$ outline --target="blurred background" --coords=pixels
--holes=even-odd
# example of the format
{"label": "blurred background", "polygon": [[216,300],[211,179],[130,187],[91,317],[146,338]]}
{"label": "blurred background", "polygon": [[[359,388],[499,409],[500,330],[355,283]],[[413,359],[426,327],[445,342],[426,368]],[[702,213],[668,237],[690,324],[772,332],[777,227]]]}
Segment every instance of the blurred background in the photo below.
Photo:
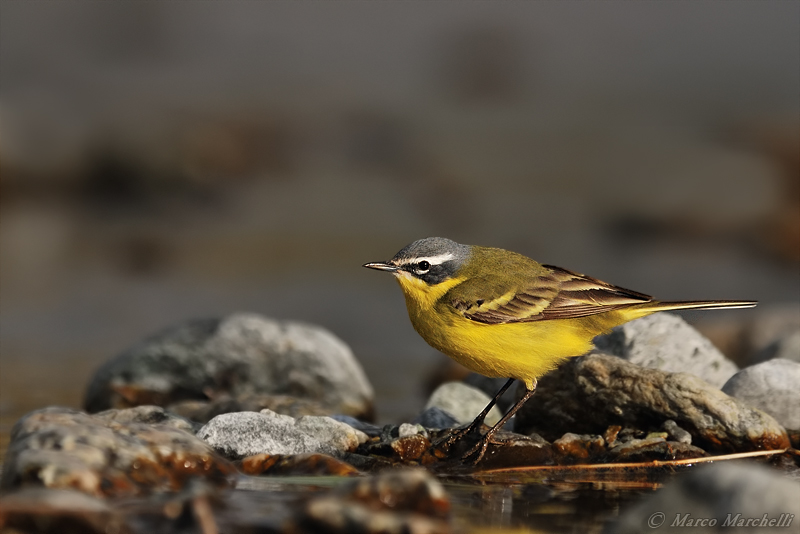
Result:
{"label": "blurred background", "polygon": [[[85,386],[98,365],[149,334],[184,320],[243,311],[322,324],[350,344],[376,388],[378,421],[398,421],[422,408],[426,381],[444,358],[413,333],[399,289],[390,277],[360,268],[364,262],[388,259],[409,241],[438,234],[466,243],[501,247],[666,299],[744,298],[800,314],[800,5],[796,2],[505,2],[501,3],[343,2],[1,2],[0,27],[0,433],[5,439],[12,423],[28,410],[54,404],[80,407]],[[756,312],[739,310],[692,316],[713,333]]]}

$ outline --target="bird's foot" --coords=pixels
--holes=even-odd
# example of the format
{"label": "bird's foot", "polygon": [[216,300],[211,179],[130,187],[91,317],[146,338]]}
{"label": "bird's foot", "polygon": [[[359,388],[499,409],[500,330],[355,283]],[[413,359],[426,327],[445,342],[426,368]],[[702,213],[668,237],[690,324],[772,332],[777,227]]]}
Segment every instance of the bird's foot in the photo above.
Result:
{"label": "bird's foot", "polygon": [[447,455],[455,444],[473,434],[479,431],[479,427],[482,425],[477,425],[473,422],[472,424],[451,430],[446,436],[434,442],[431,446],[431,450],[436,456],[441,457]]}
{"label": "bird's foot", "polygon": [[495,440],[493,432],[489,432],[480,439],[473,447],[463,454],[461,458],[462,462],[472,465],[477,465],[482,460],[486,453],[487,449],[490,444],[495,445],[501,445],[504,443],[496,439]]}

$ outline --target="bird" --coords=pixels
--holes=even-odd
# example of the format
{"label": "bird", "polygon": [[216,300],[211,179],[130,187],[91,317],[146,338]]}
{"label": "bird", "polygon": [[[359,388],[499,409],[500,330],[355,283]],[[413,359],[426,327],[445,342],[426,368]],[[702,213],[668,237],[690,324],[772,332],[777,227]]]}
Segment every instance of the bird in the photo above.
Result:
{"label": "bird", "polygon": [[659,301],[646,294],[616,286],[571,270],[540,263],[519,253],[497,248],[460,244],[447,238],[431,237],[415,241],[401,249],[390,261],[365,263],[363,267],[392,273],[403,292],[409,317],[416,332],[430,345],[470,370],[488,377],[509,379],[487,406],[468,427],[452,432],[447,440],[448,449],[455,441],[482,428],[484,419],[503,393],[517,380],[524,384],[525,392],[500,420],[483,435],[476,445],[462,456],[462,460],[476,464],[483,458],[490,443],[499,443],[493,437],[535,392],[538,379],[568,359],[588,353],[593,347],[593,339],[626,322],[661,311],[688,309],[747,308],[755,306],[757,301],[742,300]]}

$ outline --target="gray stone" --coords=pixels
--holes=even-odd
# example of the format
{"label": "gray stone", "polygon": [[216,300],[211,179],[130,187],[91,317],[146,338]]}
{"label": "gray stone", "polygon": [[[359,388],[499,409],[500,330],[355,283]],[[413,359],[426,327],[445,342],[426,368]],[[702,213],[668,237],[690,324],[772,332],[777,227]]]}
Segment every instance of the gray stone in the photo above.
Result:
{"label": "gray stone", "polygon": [[677,442],[690,445],[692,441],[692,437],[691,434],[679,426],[674,420],[668,419],[662,424],[662,428],[667,432],[668,436]]}
{"label": "gray stone", "polygon": [[[508,380],[507,378],[492,378],[481,375],[477,373],[471,373],[462,381],[466,384],[481,390],[492,399],[495,396]],[[521,384],[518,380],[498,399],[497,406],[502,412],[506,412],[516,400],[517,389]]]}
{"label": "gray stone", "polygon": [[677,315],[666,313],[658,313],[626,323],[617,327],[609,334],[594,339],[598,352],[614,355],[641,366],[666,371],[691,373],[718,387],[722,386],[739,368],[728,359],[706,338]]}
{"label": "gray stone", "polygon": [[243,412],[223,414],[212,419],[198,432],[197,436],[227,458],[238,459],[259,454],[279,455],[290,455],[308,453],[321,453],[339,457],[344,452],[353,450],[368,439],[366,435],[346,424],[327,417],[307,416],[297,419],[266,410],[259,413],[253,412]]}
{"label": "gray stone", "polygon": [[253,314],[239,313],[220,319],[196,320],[168,329],[134,346],[108,362],[97,371],[88,388],[85,403],[87,410],[94,412],[107,409],[149,404],[164,406],[184,400],[205,400],[227,394],[233,396],[258,393],[290,396],[315,401],[329,409],[331,413],[341,413],[370,419],[372,415],[373,391],[361,367],[346,344],[325,329],[315,326],[292,322],[280,322]]}
{"label": "gray stone", "polygon": [[329,417],[335,420],[346,424],[357,430],[361,431],[370,437],[375,437],[381,435],[381,428],[373,424],[362,421],[351,416],[337,414],[329,416]]}
{"label": "gray stone", "polygon": [[440,429],[458,427],[460,424],[458,420],[446,411],[438,407],[432,407],[427,409],[426,409],[413,419],[411,423],[421,425],[426,428],[431,429]]}
{"label": "gray stone", "polygon": [[34,486],[58,489],[73,489],[95,496],[130,496],[180,488],[191,478],[198,478],[224,485],[235,470],[231,464],[214,453],[210,447],[187,431],[167,423],[151,424],[136,422],[146,410],[128,414],[123,411],[98,417],[65,408],[52,407],[30,413],[17,422],[11,431],[11,442],[5,459],[0,487],[5,489]]}
{"label": "gray stone", "polygon": [[424,427],[420,424],[416,424],[402,423],[398,428],[398,437],[400,438],[408,436],[417,435],[421,435],[427,438],[428,434]]}
{"label": "gray stone", "polygon": [[114,421],[120,423],[134,423],[161,424],[189,432],[193,434],[199,430],[202,425],[167,411],[163,407],[148,405],[143,405],[127,409],[113,409],[94,414],[94,417],[108,421]]}
{"label": "gray stone", "polygon": [[517,414],[517,431],[522,433],[537,432],[547,439],[556,439],[566,432],[586,434],[603,434],[609,426],[617,425],[655,431],[669,418],[690,433],[694,444],[709,451],[726,452],[784,448],[789,444],[786,432],[774,418],[730,396],[692,374],[667,372],[644,368],[616,357],[599,354],[591,354],[571,361],[540,379],[536,393]]}
{"label": "gray stone", "polygon": [[[460,382],[448,382],[441,385],[433,392],[426,405],[426,409],[437,407],[450,414],[461,424],[467,424],[473,421],[478,414],[487,406],[492,399],[479,389]],[[503,415],[495,405],[485,419],[486,425],[492,425],[499,421]]]}
{"label": "gray stone", "polygon": [[222,393],[209,400],[185,400],[169,404],[166,409],[201,425],[206,423],[216,416],[225,413],[249,411],[257,412],[266,409],[282,414],[297,418],[305,415],[328,415],[330,410],[317,401],[308,399],[292,397],[287,395],[277,395],[258,393],[242,393],[232,396],[226,393]]}
{"label": "gray stone", "polygon": [[800,363],[800,326],[796,329],[785,333],[753,356],[752,363],[758,363],[774,359],[778,359],[791,360]]}
{"label": "gray stone", "polygon": [[[679,475],[657,492],[646,496],[623,512],[617,520],[607,526],[606,533],[619,534],[650,532],[690,532],[748,534],[764,534],[778,532],[797,532],[797,522],[800,518],[800,483],[782,476],[780,472],[765,466],[749,463],[720,462],[709,465],[703,465]],[[752,526],[738,526],[750,519]],[[766,513],[766,524],[760,525]],[[795,518],[786,525],[792,513]],[[777,526],[782,518],[785,524]],[[770,527],[769,520],[775,520]]]}
{"label": "gray stone", "polygon": [[[296,420],[295,425],[296,428],[316,437],[321,441],[333,445],[337,450],[351,452],[355,450],[359,444],[365,443],[369,439],[366,434],[354,428],[347,424],[325,416],[302,416]],[[274,414],[268,410],[265,410],[260,413]]]}
{"label": "gray stone", "polygon": [[796,430],[800,429],[800,363],[783,359],[772,359],[756,365],[745,368],[733,376],[722,388],[723,392],[767,413],[773,417],[786,428]]}

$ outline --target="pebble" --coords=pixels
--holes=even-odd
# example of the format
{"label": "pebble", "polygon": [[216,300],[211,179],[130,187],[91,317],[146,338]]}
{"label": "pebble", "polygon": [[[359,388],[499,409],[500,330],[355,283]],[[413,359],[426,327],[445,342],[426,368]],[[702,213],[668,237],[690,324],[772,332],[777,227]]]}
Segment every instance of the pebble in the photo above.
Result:
{"label": "pebble", "polygon": [[611,425],[629,426],[647,431],[657,430],[669,418],[692,435],[692,443],[708,451],[720,453],[783,448],[789,444],[786,432],[776,420],[764,412],[753,409],[692,374],[668,372],[644,368],[616,357],[594,353],[571,361],[541,379],[536,393],[517,414],[519,432],[538,432],[547,439],[556,439],[567,432],[586,434],[602,434]]}
{"label": "pebble", "polygon": [[416,424],[402,423],[398,428],[398,437],[403,437],[417,435],[421,435],[428,438],[426,429],[422,425]]}
{"label": "pebble", "polygon": [[353,451],[359,444],[367,441],[368,436],[346,424],[327,417],[307,416],[297,419],[266,410],[261,412],[242,412],[223,414],[214,418],[201,429],[197,435],[225,457],[236,460],[259,454],[278,455],[287,455],[309,453],[320,453],[337,456],[346,451]]}
{"label": "pebble", "polygon": [[614,355],[644,367],[666,371],[691,373],[719,388],[738,370],[737,365],[727,358],[706,338],[677,315],[666,313],[658,313],[631,321],[615,328],[608,334],[594,339],[598,352]]}
{"label": "pebble", "polygon": [[453,415],[438,407],[434,406],[424,410],[412,420],[412,424],[418,424],[428,429],[437,429],[452,428],[460,426],[459,422]]}
{"label": "pebble", "polygon": [[677,442],[690,445],[692,441],[692,438],[691,434],[679,426],[674,420],[668,419],[661,426],[667,433],[668,437]]}
{"label": "pebble", "polygon": [[[479,389],[491,398],[495,396],[508,380],[507,378],[492,378],[481,375],[477,373],[471,373],[463,379],[463,383]],[[517,389],[520,385],[520,381],[516,381],[499,399],[497,405],[501,412],[505,413],[513,404],[516,399]]]}
{"label": "pebble", "polygon": [[[461,424],[467,424],[472,422],[475,418],[488,404],[492,400],[489,396],[479,389],[460,382],[448,382],[439,386],[431,395],[424,409],[438,408],[453,416]],[[484,420],[487,425],[493,425],[502,418],[502,414],[495,405]]]}
{"label": "pebble", "polygon": [[735,374],[722,388],[723,392],[742,401],[748,405],[768,413],[787,429],[800,430],[800,363],[784,359],[772,359],[759,364],[748,367]]}
{"label": "pebble", "polygon": [[566,433],[560,438],[552,443],[553,453],[559,463],[588,463],[589,460],[598,456],[606,452],[606,443],[602,436],[596,435],[579,435],[571,433]]}
{"label": "pebble", "polygon": [[106,363],[96,372],[89,385],[85,403],[86,409],[91,412],[149,404],[164,406],[188,400],[207,400],[226,395],[236,398],[242,394],[284,395],[316,402],[330,413],[341,413],[370,420],[373,414],[373,390],[362,368],[347,345],[327,330],[317,326],[287,321],[277,321],[254,314],[238,313],[219,319],[192,320],[161,332],[137,344]]}
{"label": "pebble", "polygon": [[704,450],[689,444],[673,441],[668,441],[662,436],[651,436],[640,439],[635,439],[624,441],[618,441],[613,447],[609,448],[606,454],[601,458],[601,462],[634,463],[651,462],[655,460],[664,461],[706,457],[707,455]]}

